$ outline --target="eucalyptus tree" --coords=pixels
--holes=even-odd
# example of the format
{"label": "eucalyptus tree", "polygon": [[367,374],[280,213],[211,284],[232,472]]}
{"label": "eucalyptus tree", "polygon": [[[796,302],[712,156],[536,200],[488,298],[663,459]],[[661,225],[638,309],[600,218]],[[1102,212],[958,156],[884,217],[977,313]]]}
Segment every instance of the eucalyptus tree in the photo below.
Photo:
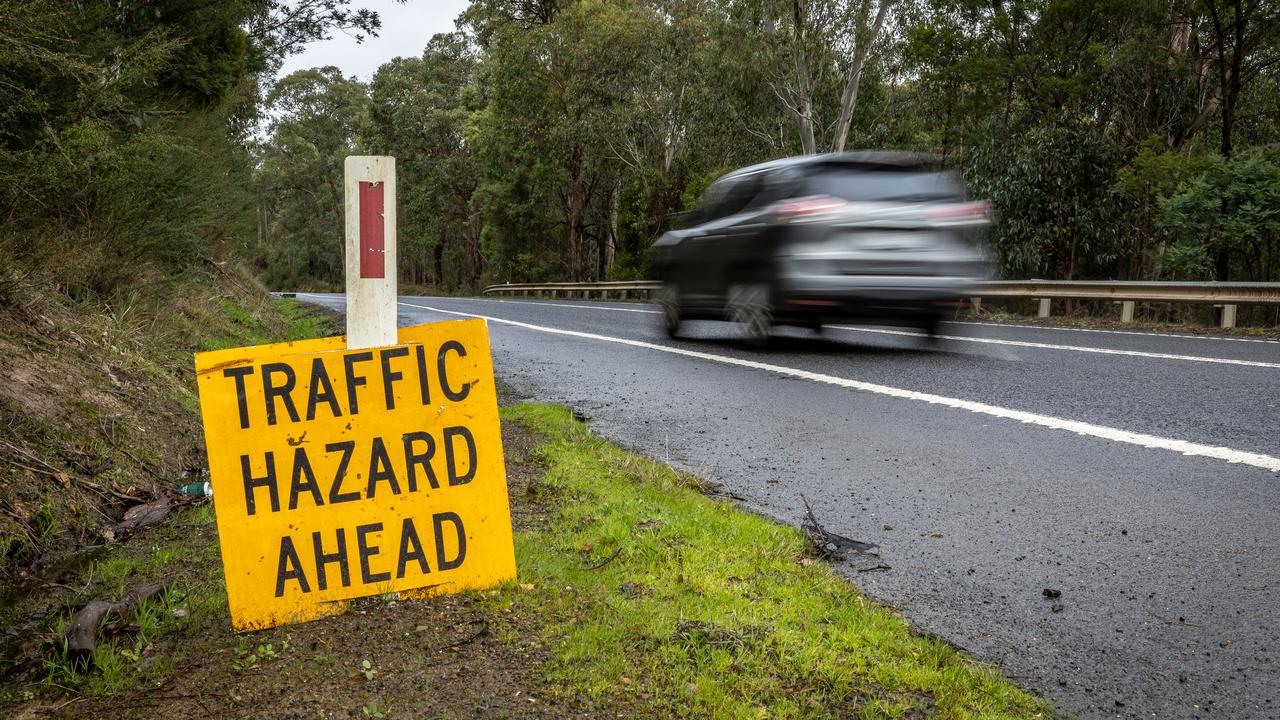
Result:
{"label": "eucalyptus tree", "polygon": [[344,157],[355,152],[358,132],[364,123],[369,100],[365,86],[355,79],[344,77],[339,69],[333,66],[296,71],[277,82],[266,98],[275,117],[269,127],[270,135],[261,152],[257,181],[265,201],[262,209],[269,283],[289,287],[309,278],[335,284],[343,278],[345,223]]}
{"label": "eucalyptus tree", "polygon": [[396,59],[379,67],[369,86],[370,99],[368,121],[359,135],[361,147],[369,153],[395,155],[397,162],[401,272],[409,282],[433,284],[442,287],[473,287],[479,283],[485,266],[480,241],[484,221],[483,210],[473,197],[479,181],[474,153],[465,135],[478,98],[474,76],[477,69],[474,47],[459,33],[434,35],[421,57]]}
{"label": "eucalyptus tree", "polygon": [[[753,42],[764,49],[772,72],[771,89],[794,123],[804,154],[817,153],[820,138],[830,138],[828,145],[833,152],[845,149],[853,114],[856,108],[864,70],[872,52],[876,50],[895,0],[745,0],[738,12],[748,17],[755,35]],[[823,111],[833,105],[837,109],[834,121],[824,122]]]}

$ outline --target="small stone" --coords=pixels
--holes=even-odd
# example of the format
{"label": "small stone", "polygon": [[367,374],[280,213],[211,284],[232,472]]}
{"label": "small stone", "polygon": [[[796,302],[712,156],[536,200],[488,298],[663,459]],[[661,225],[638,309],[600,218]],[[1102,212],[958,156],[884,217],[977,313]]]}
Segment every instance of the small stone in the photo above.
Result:
{"label": "small stone", "polygon": [[1054,613],[1059,613],[1063,611],[1064,607],[1061,602],[1054,602],[1051,607],[1051,611]]}
{"label": "small stone", "polygon": [[890,524],[887,523],[883,525],[883,529],[886,531],[892,531],[894,527]]}
{"label": "small stone", "polygon": [[1062,594],[1060,590],[1051,588],[1045,588],[1042,592],[1044,597],[1053,599],[1060,598]]}

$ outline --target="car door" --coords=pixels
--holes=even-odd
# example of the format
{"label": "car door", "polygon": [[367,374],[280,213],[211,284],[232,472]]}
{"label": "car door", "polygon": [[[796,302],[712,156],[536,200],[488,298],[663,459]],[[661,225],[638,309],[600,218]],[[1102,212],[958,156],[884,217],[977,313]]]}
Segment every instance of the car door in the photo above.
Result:
{"label": "car door", "polygon": [[705,281],[709,286],[707,301],[713,308],[724,309],[731,285],[743,281],[743,268],[758,268],[761,264],[759,237],[765,228],[765,216],[767,211],[765,174],[760,171],[736,177],[726,199],[724,210],[725,214],[715,226],[715,242],[708,248],[709,254],[705,262]]}
{"label": "car door", "polygon": [[713,183],[702,196],[697,212],[698,224],[690,228],[681,242],[676,277],[684,306],[696,312],[704,311],[713,305],[715,286],[708,274],[709,265],[715,262],[716,250],[723,237],[725,215],[731,206],[731,193],[734,183],[729,177]]}

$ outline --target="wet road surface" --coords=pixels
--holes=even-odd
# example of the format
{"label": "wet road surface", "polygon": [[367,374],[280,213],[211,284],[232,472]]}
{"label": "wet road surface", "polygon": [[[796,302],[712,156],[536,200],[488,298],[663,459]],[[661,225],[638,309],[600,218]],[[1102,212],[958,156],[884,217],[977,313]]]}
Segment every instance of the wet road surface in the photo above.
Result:
{"label": "wet road surface", "polygon": [[[487,317],[499,378],[526,397],[572,405],[603,437],[718,482],[753,511],[798,524],[806,497],[830,531],[881,544],[886,571],[844,570],[868,595],[899,608],[916,625],[1000,666],[1016,681],[1052,699],[1059,712],[1082,717],[1278,718],[1280,708],[1280,342],[948,322],[938,345],[893,328],[828,328],[822,333],[784,330],[767,351],[734,343],[732,325],[689,322],[675,341],[661,333],[652,305],[621,303],[402,297],[400,325],[476,316]],[[300,295],[301,299],[342,310],[342,295]],[[1057,601],[1044,596],[1045,588],[1062,591]]]}

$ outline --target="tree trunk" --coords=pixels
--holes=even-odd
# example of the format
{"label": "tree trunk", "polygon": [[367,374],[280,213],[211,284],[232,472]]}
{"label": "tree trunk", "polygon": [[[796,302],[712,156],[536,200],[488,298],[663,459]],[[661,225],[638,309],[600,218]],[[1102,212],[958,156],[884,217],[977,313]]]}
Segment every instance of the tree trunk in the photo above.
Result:
{"label": "tree trunk", "polygon": [[813,119],[812,82],[809,70],[805,45],[805,7],[802,0],[793,0],[792,53],[792,73],[797,87],[793,93],[792,111],[800,136],[803,154],[816,154],[816,144]]}
{"label": "tree trunk", "polygon": [[567,243],[568,247],[570,276],[572,281],[580,282],[584,280],[585,269],[585,261],[583,244],[582,223],[585,206],[584,189],[581,175],[580,160],[575,157],[572,179],[569,192],[569,209],[567,233]]}
{"label": "tree trunk", "polygon": [[856,108],[862,72],[871,49],[879,36],[888,8],[893,0],[881,0],[874,21],[870,28],[865,28],[869,12],[870,0],[863,0],[858,17],[858,26],[855,30],[857,42],[841,98],[841,108],[836,127],[836,133],[832,145],[832,152],[842,152],[845,147],[853,113]]}
{"label": "tree trunk", "polygon": [[438,288],[443,288],[445,284],[443,265],[443,255],[444,247],[443,238],[432,247],[432,262],[433,262],[431,283]]}
{"label": "tree trunk", "polygon": [[611,271],[616,261],[616,252],[618,244],[618,229],[620,209],[620,181],[616,181],[611,193],[610,202],[608,237],[605,256],[604,271],[602,275],[602,280]]}
{"label": "tree trunk", "polygon": [[816,144],[813,119],[811,112],[811,105],[807,104],[805,106],[796,118],[802,146],[802,153],[806,155],[816,154]]}
{"label": "tree trunk", "polygon": [[468,245],[469,261],[469,271],[468,285],[474,288],[478,286],[483,275],[485,263],[481,245],[481,238],[484,226],[483,215],[477,211],[472,211],[467,220],[467,228],[464,235]]}

